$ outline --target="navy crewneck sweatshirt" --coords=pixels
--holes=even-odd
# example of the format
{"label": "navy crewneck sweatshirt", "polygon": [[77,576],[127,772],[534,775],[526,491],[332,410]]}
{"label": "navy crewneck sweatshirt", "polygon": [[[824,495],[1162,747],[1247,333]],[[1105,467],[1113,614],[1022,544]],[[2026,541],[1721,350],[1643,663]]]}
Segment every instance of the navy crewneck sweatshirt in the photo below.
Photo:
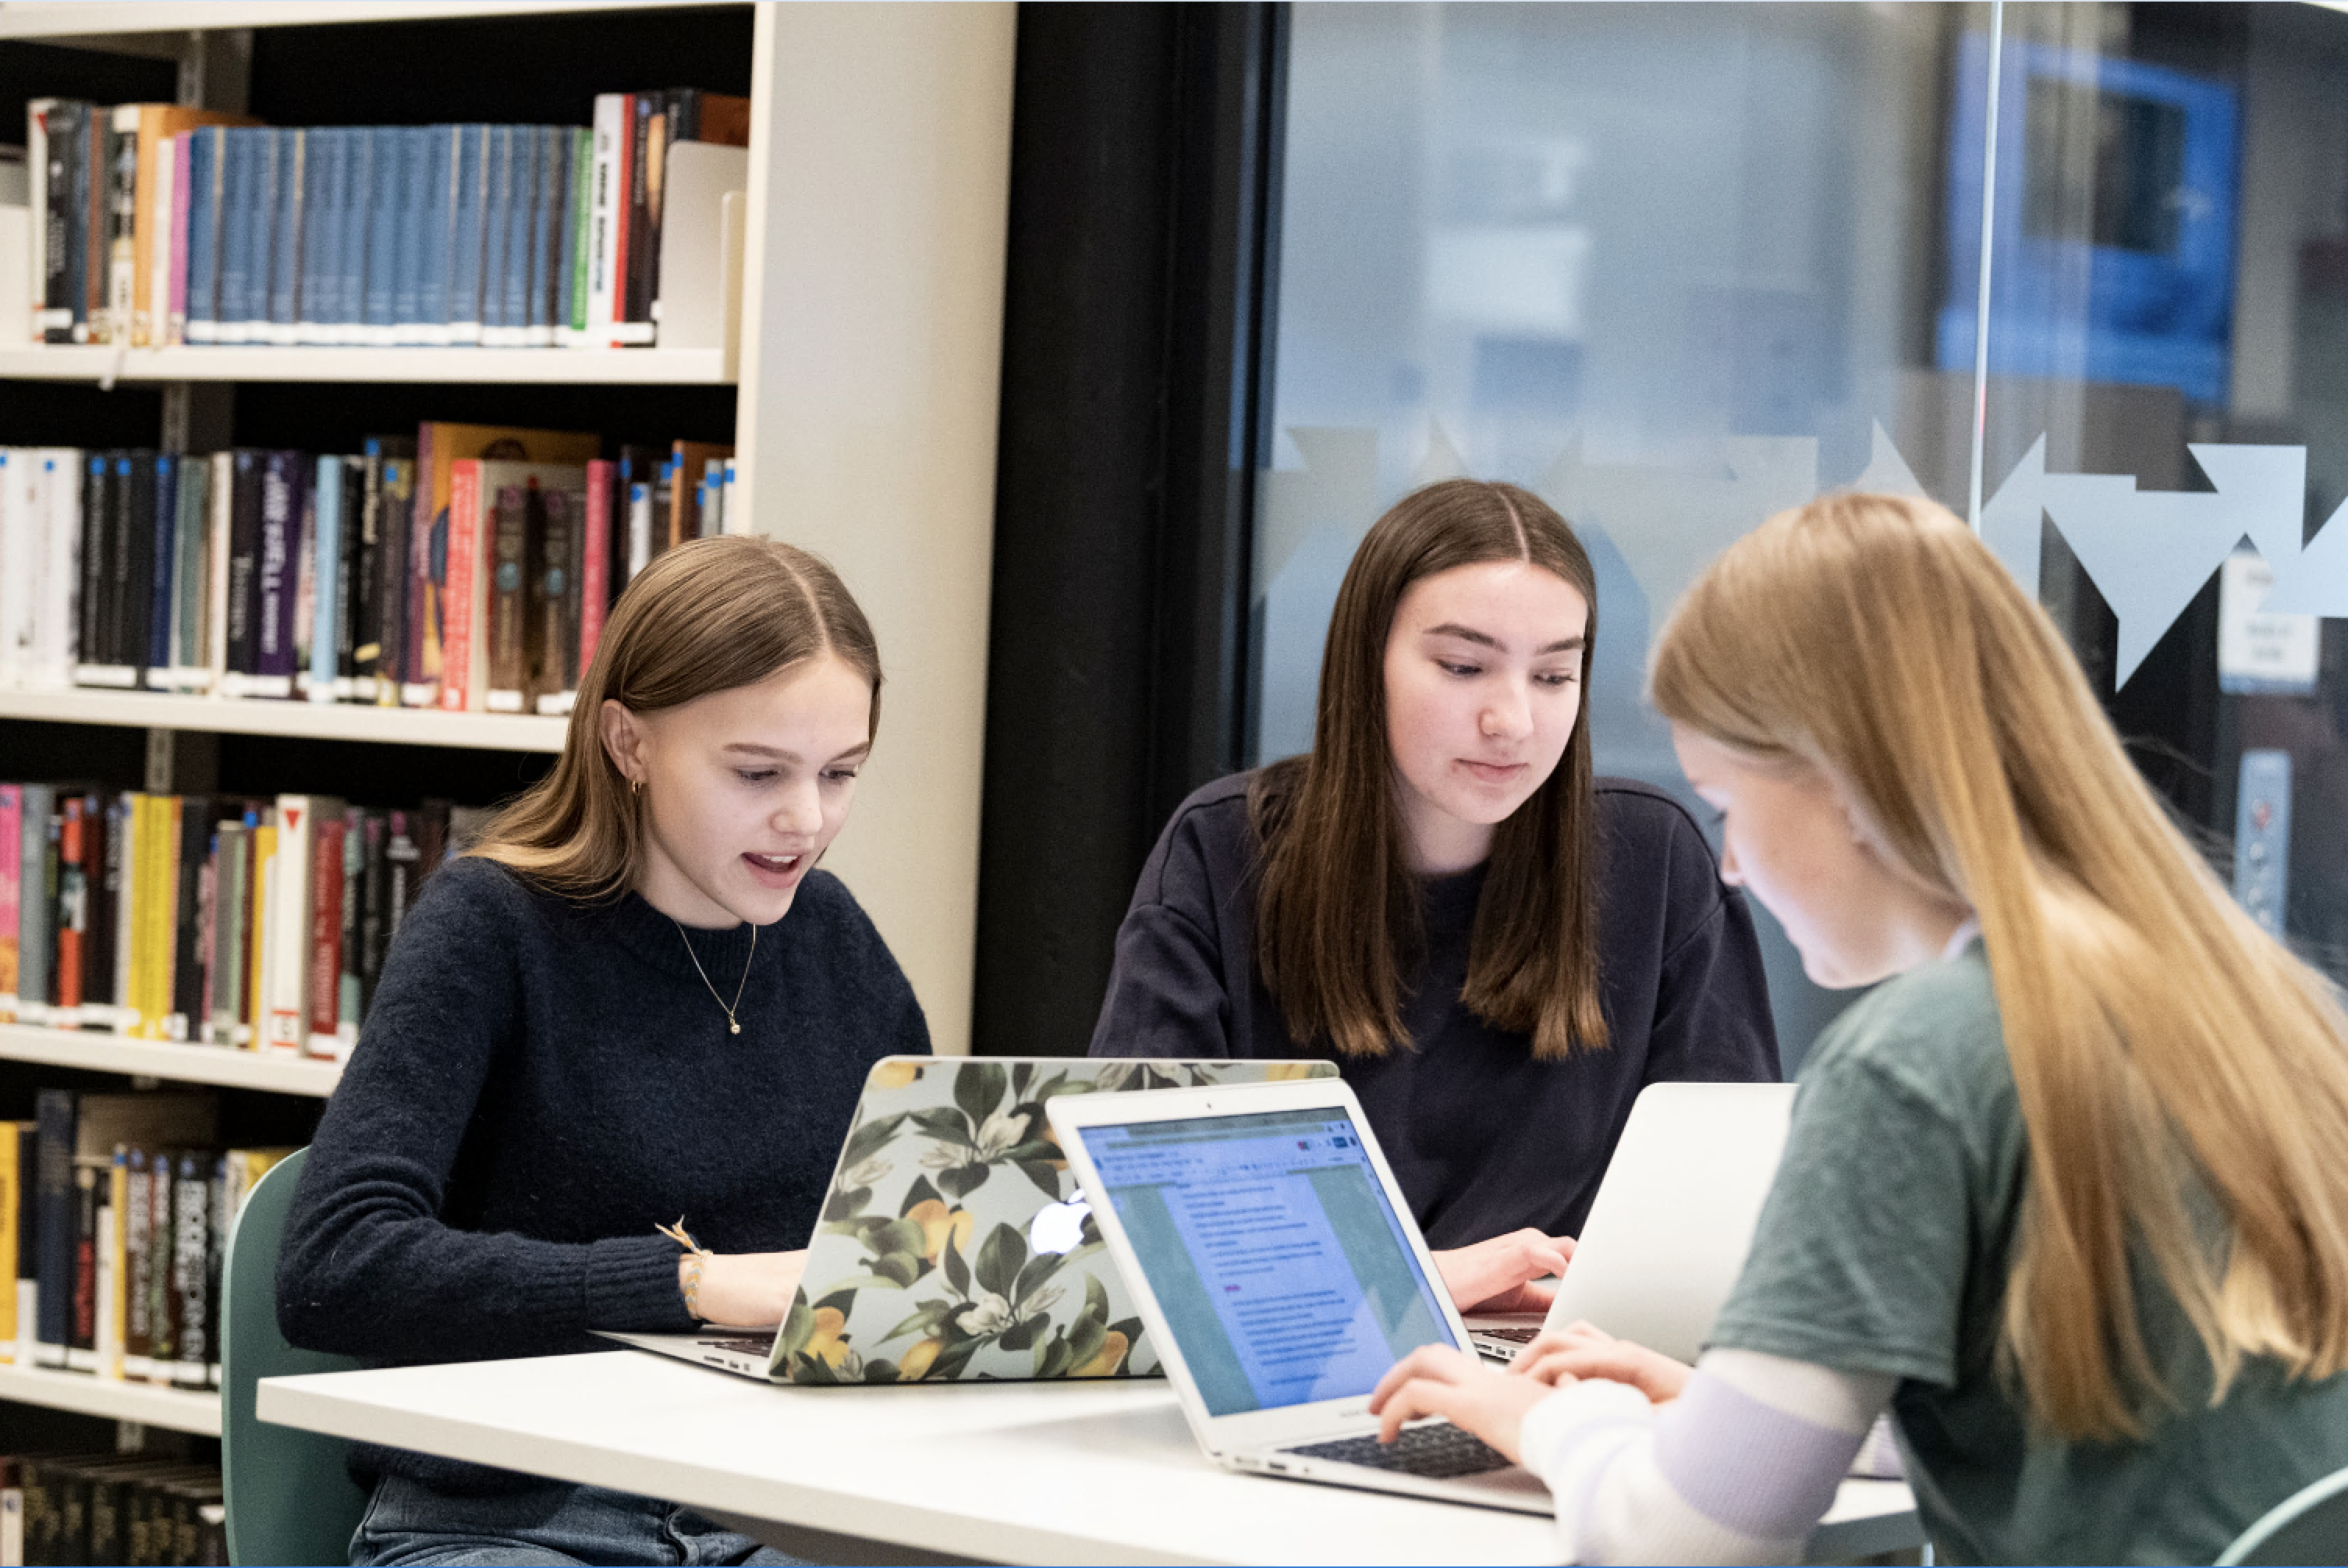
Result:
{"label": "navy crewneck sweatshirt", "polygon": [[1117,938],[1112,978],[1090,1047],[1092,1056],[1334,1058],[1355,1093],[1430,1245],[1462,1247],[1522,1227],[1578,1235],[1638,1091],[1654,1080],[1777,1081],[1781,1073],[1764,973],[1749,911],[1738,891],[1723,886],[1709,845],[1684,810],[1662,790],[1630,779],[1600,778],[1595,789],[1601,999],[1611,1043],[1551,1063],[1534,1060],[1528,1035],[1497,1028],[1468,1011],[1461,999],[1486,868],[1422,882],[1425,959],[1401,1012],[1411,1044],[1375,1058],[1339,1058],[1324,1039],[1296,1045],[1255,964],[1254,911],[1260,849],[1246,804],[1250,773],[1208,784],[1178,808],[1145,867]]}
{"label": "navy crewneck sweatshirt", "polygon": [[[396,937],[358,1046],[324,1116],[290,1213],[277,1271],[279,1323],[290,1342],[383,1366],[610,1349],[589,1329],[688,1330],[673,1243],[654,1228],[681,1219],[698,1242],[721,1253],[805,1247],[870,1064],[885,1055],[930,1053],[926,1024],[907,980],[845,885],[820,870],[806,878],[788,913],[773,926],[712,931],[681,927],[635,893],[591,908],[548,892],[487,859],[464,858],[434,873]],[[357,1463],[456,1491],[487,1491],[513,1478],[413,1453],[368,1448]],[[737,1037],[711,986],[730,1002],[740,985]]]}

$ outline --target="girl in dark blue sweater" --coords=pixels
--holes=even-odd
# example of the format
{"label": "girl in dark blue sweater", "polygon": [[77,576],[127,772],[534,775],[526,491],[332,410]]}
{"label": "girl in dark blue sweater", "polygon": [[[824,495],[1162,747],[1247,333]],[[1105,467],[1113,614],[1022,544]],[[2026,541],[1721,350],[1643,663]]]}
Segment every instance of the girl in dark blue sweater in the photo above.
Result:
{"label": "girl in dark blue sweater", "polygon": [[[597,1350],[590,1329],[684,1330],[701,1321],[772,1324],[786,1311],[831,1166],[870,1064],[884,1055],[929,1052],[926,1025],[904,975],[845,886],[814,867],[843,822],[878,726],[880,670],[870,626],[837,576],[814,556],[778,542],[736,536],[688,543],[658,558],[623,593],[581,686],[564,751],[551,774],[498,817],[479,847],[434,874],[396,936],[358,1048],[322,1120],[289,1222],[278,1270],[279,1322],[293,1343],[390,1365]],[[653,1500],[363,1446],[355,1461],[377,1477],[353,1563],[786,1562],[687,1511]],[[688,1256],[655,1228],[680,1219],[712,1256]]]}

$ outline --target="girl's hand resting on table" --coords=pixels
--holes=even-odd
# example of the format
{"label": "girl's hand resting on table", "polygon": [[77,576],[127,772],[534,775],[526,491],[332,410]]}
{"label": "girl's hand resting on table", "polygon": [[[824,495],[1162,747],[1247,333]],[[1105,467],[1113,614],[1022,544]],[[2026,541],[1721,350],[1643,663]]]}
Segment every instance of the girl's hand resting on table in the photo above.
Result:
{"label": "girl's hand resting on table", "polygon": [[[775,1327],[786,1317],[806,1265],[805,1249],[788,1252],[710,1254],[702,1259],[700,1282],[694,1300],[703,1322],[741,1327]],[[679,1258],[679,1284],[682,1291],[692,1253]]]}
{"label": "girl's hand resting on table", "polygon": [[1574,1238],[1549,1236],[1528,1227],[1465,1247],[1435,1252],[1431,1254],[1459,1312],[1506,1313],[1547,1311],[1554,1293],[1554,1284],[1531,1283],[1550,1274],[1562,1275],[1575,1247]]}
{"label": "girl's hand resting on table", "polygon": [[1633,1343],[1612,1337],[1587,1322],[1577,1322],[1560,1333],[1544,1333],[1530,1343],[1509,1366],[1509,1372],[1553,1387],[1584,1378],[1604,1378],[1634,1387],[1654,1404],[1677,1398],[1694,1370],[1692,1367]]}

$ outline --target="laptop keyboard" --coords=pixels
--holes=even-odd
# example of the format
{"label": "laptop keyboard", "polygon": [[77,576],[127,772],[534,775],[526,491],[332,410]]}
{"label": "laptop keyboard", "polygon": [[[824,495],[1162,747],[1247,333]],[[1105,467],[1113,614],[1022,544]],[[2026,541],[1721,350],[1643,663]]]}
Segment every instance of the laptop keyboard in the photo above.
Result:
{"label": "laptop keyboard", "polygon": [[1386,1445],[1369,1436],[1294,1447],[1282,1451],[1305,1457],[1414,1475],[1427,1479],[1447,1479],[1478,1474],[1507,1467],[1509,1460],[1464,1429],[1445,1422],[1404,1428],[1397,1441]]}
{"label": "laptop keyboard", "polygon": [[732,1336],[707,1336],[697,1340],[698,1346],[750,1355],[765,1356],[772,1349],[772,1337]]}
{"label": "laptop keyboard", "polygon": [[1529,1345],[1542,1331],[1537,1326],[1497,1326],[1473,1328],[1472,1333],[1474,1336],[1521,1345]]}

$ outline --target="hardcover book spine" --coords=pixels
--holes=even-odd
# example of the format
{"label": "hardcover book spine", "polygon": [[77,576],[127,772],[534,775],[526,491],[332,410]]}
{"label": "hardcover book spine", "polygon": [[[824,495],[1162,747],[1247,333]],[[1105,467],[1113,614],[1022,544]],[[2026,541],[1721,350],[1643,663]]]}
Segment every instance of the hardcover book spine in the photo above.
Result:
{"label": "hardcover book spine", "polygon": [[427,128],[421,194],[426,208],[417,310],[420,341],[433,346],[451,343],[450,288],[457,188],[457,126],[440,123]]}
{"label": "hardcover book spine", "polygon": [[362,850],[365,864],[357,957],[359,991],[355,1016],[362,1020],[370,1009],[380,976],[390,932],[390,880],[388,857],[388,814],[371,810],[362,820]]}
{"label": "hardcover book spine", "polygon": [[257,634],[258,677],[267,685],[256,687],[256,696],[291,696],[295,663],[295,608],[301,546],[300,527],[304,499],[299,453],[275,449],[267,454],[262,482]]}
{"label": "hardcover book spine", "polygon": [[276,160],[275,207],[272,233],[267,342],[288,346],[298,343],[301,287],[301,244],[306,179],[306,131],[299,128],[280,128],[275,130]]}
{"label": "hardcover book spine", "polygon": [[190,201],[186,227],[186,316],[183,336],[188,344],[211,344],[217,340],[224,143],[230,132],[226,128],[205,127],[191,134],[189,160]]}
{"label": "hardcover book spine", "polygon": [[581,555],[578,676],[582,676],[592,661],[611,598],[610,572],[613,511],[617,477],[615,465],[608,459],[594,459],[588,464],[582,547]]}
{"label": "hardcover book spine", "polygon": [[139,461],[139,482],[133,494],[147,510],[149,543],[144,560],[146,621],[142,663],[148,670],[146,686],[168,690],[171,665],[171,614],[176,588],[173,571],[179,558],[178,524],[178,465],[171,453],[142,454]]}
{"label": "hardcover book spine", "polygon": [[212,1156],[203,1151],[182,1150],[176,1156],[172,1202],[173,1220],[170,1289],[175,1301],[176,1357],[171,1368],[172,1382],[182,1387],[205,1387],[207,1361],[217,1353],[213,1343],[210,1274]]}
{"label": "hardcover book spine", "polygon": [[80,100],[51,99],[40,120],[46,150],[40,264],[42,274],[41,338],[49,344],[70,344],[88,340],[85,298],[88,125],[94,108]]}
{"label": "hardcover book spine", "polygon": [[335,341],[349,346],[367,342],[366,303],[369,277],[369,242],[375,222],[375,193],[381,144],[372,128],[357,127],[347,129],[341,211],[342,235],[337,262],[340,297]]}
{"label": "hardcover book spine", "polygon": [[397,247],[392,301],[393,341],[412,346],[427,341],[422,312],[422,296],[426,239],[429,209],[427,189],[432,170],[427,167],[430,147],[429,127],[398,127],[399,173],[396,201],[399,214]]}
{"label": "hardcover book spine", "polygon": [[250,274],[244,295],[245,319],[242,342],[262,344],[272,342],[271,310],[274,283],[273,270],[277,253],[276,227],[280,207],[280,188],[285,174],[283,160],[284,147],[276,129],[259,127],[252,131],[251,183],[247,192],[246,221],[251,232]]}
{"label": "hardcover book spine", "polygon": [[133,1144],[123,1149],[119,1160],[124,1172],[120,1231],[124,1265],[123,1375],[126,1378],[144,1381],[152,1375],[153,1225],[153,1185],[149,1174],[149,1150]]}
{"label": "hardcover book spine", "polygon": [[56,793],[52,785],[29,783],[20,787],[17,995],[17,1013],[23,1022],[49,1024],[53,995],[54,918],[57,886]]}
{"label": "hardcover book spine", "polygon": [[93,328],[92,341],[129,344],[136,306],[136,236],[139,110],[136,105],[123,105],[113,109],[105,140],[104,225],[104,308]]}
{"label": "hardcover book spine", "polygon": [[80,325],[86,324],[75,341],[108,342],[111,317],[108,306],[110,185],[110,110],[95,107],[87,119],[86,181],[77,193],[77,209],[85,231]]}
{"label": "hardcover book spine", "polygon": [[237,127],[219,129],[215,147],[220,164],[220,201],[216,215],[217,235],[214,244],[218,256],[213,318],[203,341],[225,344],[244,343],[252,279],[254,229],[251,209],[253,199],[256,139],[266,133],[263,129]]}
{"label": "hardcover book spine", "polygon": [[192,130],[173,139],[171,169],[172,188],[168,227],[163,239],[168,243],[170,261],[161,287],[163,342],[174,346],[185,341],[188,236],[194,199],[192,165],[197,132]]}
{"label": "hardcover book spine", "polygon": [[584,343],[587,322],[587,290],[590,214],[595,166],[592,134],[585,128],[568,129],[570,176],[566,183],[561,289],[558,314],[561,331],[557,340],[566,346],[580,346]]}
{"label": "hardcover book spine", "polygon": [[[32,1243],[20,1223],[21,1194],[28,1174],[21,1159],[23,1123],[0,1120],[0,1366],[18,1363],[18,1344],[21,1334],[18,1298],[22,1250]],[[5,1518],[8,1499],[0,1491],[0,1553],[7,1553],[7,1561],[21,1563],[25,1558],[20,1536],[12,1540],[6,1530],[15,1522]],[[18,1478],[13,1474],[0,1474],[0,1489],[11,1488]]]}
{"label": "hardcover book spine", "polygon": [[382,552],[383,575],[378,622],[383,645],[377,660],[378,680],[376,701],[383,706],[399,706],[405,699],[406,672],[409,665],[410,542],[414,521],[416,459],[387,455],[383,459],[385,531]]}
{"label": "hardcover book spine", "polygon": [[279,832],[274,808],[265,808],[252,826],[252,869],[248,884],[251,910],[246,950],[247,970],[244,988],[247,1012],[244,1022],[253,1049],[268,1049],[268,1009],[272,975],[271,950],[277,871]]}
{"label": "hardcover book spine", "polygon": [[489,149],[492,128],[484,124],[471,123],[454,127],[455,149],[448,315],[449,342],[459,345],[480,345],[484,327],[483,276],[487,236],[486,208]]}
{"label": "hardcover book spine", "polygon": [[515,126],[495,125],[487,128],[487,157],[484,172],[483,256],[481,284],[481,345],[485,346],[512,346],[519,341],[509,336],[506,282],[510,230],[510,209],[513,199]]}
{"label": "hardcover book spine", "polygon": [[507,713],[525,712],[530,692],[530,641],[527,628],[530,603],[535,597],[533,533],[543,530],[537,486],[507,485],[497,490],[490,529],[490,577],[487,619],[488,643],[488,687],[483,705],[487,711]]}
{"label": "hardcover book spine", "polygon": [[214,1045],[243,1046],[251,1042],[245,1025],[246,933],[249,929],[250,831],[241,822],[222,821],[216,828],[213,854],[214,913],[210,959],[211,986],[208,1038]]}
{"label": "hardcover book spine", "polygon": [[432,624],[436,590],[445,586],[446,538],[440,539],[439,571],[435,571],[433,480],[437,462],[435,426],[428,421],[419,427],[413,476],[407,572],[405,583],[403,680],[400,699],[405,706],[438,707],[438,628]]}
{"label": "hardcover book spine", "polygon": [[542,126],[532,128],[537,149],[537,170],[532,212],[533,256],[531,273],[531,344],[540,346],[554,346],[562,317],[558,312],[561,258],[561,222],[569,185],[569,136],[562,127]]}
{"label": "hardcover book spine", "polygon": [[232,472],[229,498],[231,515],[227,580],[224,591],[226,695],[244,696],[249,679],[260,672],[262,520],[266,473],[266,453],[242,448],[231,454]]}
{"label": "hardcover book spine", "polygon": [[37,483],[40,494],[32,513],[46,520],[39,539],[46,554],[36,584],[36,642],[33,670],[36,684],[55,688],[70,686],[79,653],[78,601],[83,539],[79,450],[73,449],[46,449],[40,453]]}
{"label": "hardcover book spine", "polygon": [[104,932],[107,948],[105,962],[93,961],[93,973],[109,974],[107,999],[118,1030],[135,1029],[136,1016],[129,1009],[133,995],[129,985],[130,960],[136,932],[134,914],[139,820],[137,795],[127,793],[116,795],[108,807],[108,841],[105,852],[105,912],[98,927]]}
{"label": "hardcover book spine", "polygon": [[339,237],[339,184],[347,131],[344,127],[310,128],[304,144],[304,198],[300,250],[302,265],[295,327],[295,341],[308,346],[335,343],[335,318],[340,290],[334,251]]}
{"label": "hardcover book spine", "polygon": [[310,927],[304,957],[310,970],[305,985],[307,1014],[304,1050],[312,1057],[332,1059],[339,1056],[337,1029],[341,984],[341,942],[344,903],[345,820],[322,815],[314,826],[310,892]]}
{"label": "hardcover book spine", "polygon": [[359,490],[357,545],[354,553],[350,666],[354,697],[368,704],[376,700],[376,665],[383,653],[382,634],[383,566],[386,519],[383,478],[384,460],[379,441],[370,438],[357,465]]}
{"label": "hardcover book spine", "polygon": [[209,686],[208,630],[205,620],[211,599],[209,577],[212,559],[211,484],[213,464],[210,457],[182,459],[179,465],[178,559],[174,573],[173,646],[174,685],[181,689],[201,690]]}
{"label": "hardcover book spine", "polygon": [[614,264],[619,253],[620,235],[621,149],[624,139],[623,120],[627,102],[623,94],[607,93],[595,97],[592,131],[592,147],[587,258],[585,340],[588,346],[602,347],[611,345],[610,327],[614,319]]}
{"label": "hardcover book spine", "polygon": [[340,465],[342,535],[333,588],[335,602],[335,676],[334,691],[336,700],[348,700],[356,696],[355,635],[358,615],[358,588],[357,542],[354,536],[362,508],[364,485],[361,459],[345,458]]}
{"label": "hardcover book spine", "polygon": [[577,681],[580,561],[582,542],[577,496],[563,489],[547,489],[539,493],[543,520],[542,552],[534,578],[538,601],[533,605],[535,647],[530,687],[536,711],[544,715],[567,715],[575,695]]}
{"label": "hardcover book spine", "polygon": [[66,1367],[74,1372],[95,1372],[98,1322],[98,1252],[101,1185],[98,1168],[90,1161],[77,1157],[74,1161],[74,1259],[70,1290],[71,1312],[67,1328]]}
{"label": "hardcover book spine", "polygon": [[446,585],[442,596],[444,617],[440,677],[439,707],[448,711],[482,711],[485,694],[473,679],[477,661],[474,645],[479,621],[471,607],[485,601],[485,584],[476,582],[482,576],[481,486],[479,460],[461,459],[451,465],[451,491],[448,513]]}
{"label": "hardcover book spine", "polygon": [[340,594],[336,587],[345,581],[343,556],[343,458],[329,455],[317,458],[314,488],[314,623],[311,635],[308,696],[313,703],[335,701],[338,651],[342,629],[338,622]]}
{"label": "hardcover book spine", "polygon": [[294,687],[296,696],[307,696],[311,676],[310,663],[318,611],[315,551],[317,539],[317,494],[312,460],[305,455],[296,455],[302,480],[302,499],[297,536],[299,541],[294,602]]}
{"label": "hardcover book spine", "polygon": [[70,1090],[41,1089],[36,1095],[37,1146],[36,1172],[36,1276],[37,1284],[35,1362],[40,1366],[63,1367],[71,1318],[75,1216],[73,1157],[77,1120],[77,1099]]}
{"label": "hardcover book spine", "polygon": [[660,131],[661,94],[652,92],[629,95],[633,133],[630,148],[628,244],[621,282],[624,290],[622,315],[624,342],[636,343],[639,325],[649,322],[648,284],[655,239],[650,181],[654,167],[653,142]]}
{"label": "hardcover book spine", "polygon": [[84,533],[79,568],[80,583],[76,618],[78,624],[77,680],[87,680],[81,670],[102,665],[106,659],[103,622],[107,560],[108,556],[108,466],[105,454],[94,452],[88,454],[81,467],[79,488],[83,497]]}
{"label": "hardcover book spine", "polygon": [[371,127],[367,133],[373,148],[368,200],[370,218],[367,234],[363,342],[384,346],[396,343],[396,309],[398,253],[399,200],[403,181],[404,127]]}
{"label": "hardcover book spine", "polygon": [[170,916],[174,923],[170,937],[172,963],[164,1031],[169,1039],[182,1042],[197,1039],[204,1016],[204,924],[208,911],[204,887],[210,857],[213,802],[205,796],[187,796],[171,801],[178,851]]}
{"label": "hardcover book spine", "polygon": [[155,190],[140,193],[139,233],[142,245],[147,246],[147,263],[143,270],[144,290],[137,304],[133,325],[134,344],[157,346],[170,341],[172,263],[182,216],[178,178],[185,132],[166,138],[156,151],[153,166]]}
{"label": "hardcover book spine", "polygon": [[0,783],[0,1022],[17,1021],[23,800],[21,786]]}
{"label": "hardcover book spine", "polygon": [[223,694],[228,663],[231,547],[233,529],[236,459],[234,452],[220,452],[207,459],[210,473],[207,493],[209,513],[206,582],[207,604],[204,615],[205,652],[209,689]]}
{"label": "hardcover book spine", "polygon": [[277,798],[278,829],[268,903],[264,1047],[274,1051],[300,1053],[304,1047],[308,1017],[308,942],[311,933],[311,877],[315,851],[317,799],[307,796],[287,795]]}
{"label": "hardcover book spine", "polygon": [[88,880],[85,856],[89,841],[83,831],[85,812],[95,799],[70,795],[60,803],[58,894],[56,919],[56,976],[52,1022],[56,1026],[71,1027],[80,1025],[89,917]]}
{"label": "hardcover book spine", "polygon": [[367,864],[366,831],[377,814],[354,810],[346,817],[342,832],[343,848],[339,944],[340,961],[335,1011],[335,1057],[345,1061],[355,1043],[363,1010],[362,950]]}

